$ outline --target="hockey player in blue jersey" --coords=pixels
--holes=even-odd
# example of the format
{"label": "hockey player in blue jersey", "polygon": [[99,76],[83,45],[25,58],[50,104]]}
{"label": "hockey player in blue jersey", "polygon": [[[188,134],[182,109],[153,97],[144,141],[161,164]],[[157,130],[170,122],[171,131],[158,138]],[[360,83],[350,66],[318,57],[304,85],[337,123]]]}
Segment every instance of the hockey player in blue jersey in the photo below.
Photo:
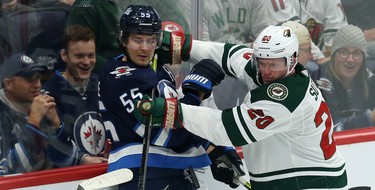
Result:
{"label": "hockey player in blue jersey", "polygon": [[[119,185],[119,189],[137,189],[142,153],[142,145],[145,128],[143,124],[139,123],[133,114],[135,106],[133,102],[147,95],[151,96],[152,89],[156,88],[156,96],[165,97],[178,97],[175,88],[175,79],[173,74],[166,66],[159,63],[156,72],[150,67],[150,62],[156,61],[155,51],[161,43],[162,28],[160,18],[151,6],[130,5],[125,11],[120,20],[120,32],[119,39],[124,49],[124,54],[119,56],[103,65],[99,74],[99,87],[100,97],[104,106],[103,117],[107,131],[112,140],[112,150],[109,157],[108,172],[125,167],[133,171],[134,176],[132,181]],[[177,130],[153,129],[151,133],[151,144],[149,150],[146,189],[195,189],[189,177],[185,175],[187,169],[205,167],[211,164],[210,159],[214,160],[220,156],[225,155],[231,159],[234,165],[242,165],[241,160],[233,149],[222,147],[215,148],[211,143],[183,129]],[[221,82],[224,76],[223,70],[210,60],[204,60],[194,67],[189,78],[183,84],[184,97],[180,100],[188,104],[199,105],[201,100],[210,94],[213,86]],[[214,167],[212,172],[215,178],[234,187],[239,186],[233,183],[233,170]],[[203,97],[198,97],[198,91],[202,91],[207,95]],[[209,157],[206,153],[207,148],[213,149]],[[180,46],[172,46],[182,48],[184,44]],[[165,50],[159,48],[160,52]],[[215,167],[218,162],[214,162]],[[186,38],[184,41],[189,42]]]}
{"label": "hockey player in blue jersey", "polygon": [[105,141],[105,130],[99,112],[98,81],[98,75],[92,72],[96,62],[95,53],[95,34],[87,27],[77,25],[67,26],[64,36],[63,48],[61,51],[61,57],[66,65],[66,69],[56,71],[52,78],[43,84],[43,89],[55,98],[57,108],[60,112],[65,125],[64,135],[64,139],[63,143],[55,143],[55,148],[67,151],[75,152],[74,158],[68,157],[63,157],[57,158],[60,160],[59,167],[65,166],[106,162],[108,160],[98,155],[102,152]]}

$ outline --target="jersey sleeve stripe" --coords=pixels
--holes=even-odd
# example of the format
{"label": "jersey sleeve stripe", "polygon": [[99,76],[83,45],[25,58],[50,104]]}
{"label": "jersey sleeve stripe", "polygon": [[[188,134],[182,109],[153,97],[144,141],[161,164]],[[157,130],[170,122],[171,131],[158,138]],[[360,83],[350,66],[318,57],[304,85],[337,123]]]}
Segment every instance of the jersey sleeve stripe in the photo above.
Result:
{"label": "jersey sleeve stripe", "polygon": [[345,170],[345,164],[343,164],[341,165],[333,168],[319,167],[307,167],[293,168],[282,170],[266,173],[260,174],[256,174],[249,172],[250,176],[250,177],[257,178],[261,178],[274,176],[279,175],[284,175],[292,173],[300,173],[317,172],[324,173],[322,172],[334,173],[338,173],[341,175]]}
{"label": "jersey sleeve stripe", "polygon": [[227,109],[222,112],[222,118],[223,124],[225,128],[227,134],[231,141],[234,146],[238,146],[242,145],[247,144],[246,140],[243,138],[242,133],[241,133],[233,116],[233,112],[232,109]]}
{"label": "jersey sleeve stripe", "polygon": [[[224,51],[222,59],[222,67],[225,73],[230,76],[234,78],[238,78],[234,75],[234,72],[232,68],[228,67],[228,59],[232,56],[238,51],[244,48],[248,48],[247,47],[243,45],[225,44],[224,49]],[[234,47],[234,46],[238,46],[236,47]],[[232,49],[233,47],[235,49]]]}
{"label": "jersey sleeve stripe", "polygon": [[247,125],[241,113],[241,107],[239,106],[237,106],[237,113],[243,128],[245,131],[247,135],[251,140],[252,142],[256,142],[256,140],[252,134],[247,126]]}
{"label": "jersey sleeve stripe", "polygon": [[240,50],[244,48],[246,48],[246,46],[241,45],[236,47],[231,51],[230,52],[229,57],[233,56],[233,54]]}
{"label": "jersey sleeve stripe", "polygon": [[28,172],[32,171],[32,167],[27,155],[24,153],[26,152],[23,146],[18,143],[16,144],[15,145],[16,158],[19,159],[20,165],[22,165],[22,166],[26,172]]}
{"label": "jersey sleeve stripe", "polygon": [[230,50],[234,45],[232,44],[225,44],[224,46],[224,50],[222,58],[222,67],[225,73],[230,76],[235,78],[235,77],[230,71],[229,73],[228,64],[228,57]]}
{"label": "jersey sleeve stripe", "polygon": [[327,189],[328,187],[337,189],[341,189],[346,186],[347,181],[346,172],[346,171],[339,176],[306,176],[290,177],[282,180],[278,179],[270,181],[266,181],[262,182],[258,181],[252,181],[251,183],[252,187],[261,190],[266,190],[270,188],[271,187],[288,187],[289,190],[312,189]]}
{"label": "jersey sleeve stripe", "polygon": [[[248,142],[256,142],[255,138],[251,135],[250,131],[245,127],[244,122],[243,117],[238,115],[237,116],[238,112],[237,110],[235,114],[232,109],[228,109],[223,111],[222,116],[222,120],[226,131],[231,141],[234,146],[240,146],[246,144],[248,144]],[[247,134],[248,135],[243,135],[243,134]]]}

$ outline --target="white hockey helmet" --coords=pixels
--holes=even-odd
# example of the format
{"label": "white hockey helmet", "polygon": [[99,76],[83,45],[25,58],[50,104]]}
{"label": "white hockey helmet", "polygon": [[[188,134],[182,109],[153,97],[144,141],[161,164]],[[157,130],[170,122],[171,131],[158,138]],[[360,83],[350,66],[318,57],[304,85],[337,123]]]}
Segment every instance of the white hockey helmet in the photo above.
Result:
{"label": "white hockey helmet", "polygon": [[[291,28],[283,26],[277,26],[271,25],[266,28],[260,33],[256,39],[253,44],[254,54],[255,60],[254,60],[258,67],[256,59],[259,58],[285,58],[287,66],[287,72],[285,76],[289,75],[292,71],[295,66],[296,65],[299,47],[298,39],[291,29]],[[294,58],[296,59],[294,62]]]}

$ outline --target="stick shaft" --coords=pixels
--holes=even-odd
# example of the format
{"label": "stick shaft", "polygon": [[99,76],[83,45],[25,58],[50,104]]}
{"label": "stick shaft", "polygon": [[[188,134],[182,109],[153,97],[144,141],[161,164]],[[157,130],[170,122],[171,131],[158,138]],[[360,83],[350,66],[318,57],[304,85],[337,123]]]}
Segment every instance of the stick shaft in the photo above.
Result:
{"label": "stick shaft", "polygon": [[[147,170],[148,156],[151,137],[151,130],[152,116],[148,116],[147,119],[145,126],[145,130],[143,142],[142,157],[140,171],[139,175],[138,188],[140,190],[145,190],[146,179],[147,175]],[[154,55],[153,64],[152,62],[151,67],[156,73],[157,65],[157,54]],[[155,88],[153,88],[151,94],[152,101],[155,97]]]}

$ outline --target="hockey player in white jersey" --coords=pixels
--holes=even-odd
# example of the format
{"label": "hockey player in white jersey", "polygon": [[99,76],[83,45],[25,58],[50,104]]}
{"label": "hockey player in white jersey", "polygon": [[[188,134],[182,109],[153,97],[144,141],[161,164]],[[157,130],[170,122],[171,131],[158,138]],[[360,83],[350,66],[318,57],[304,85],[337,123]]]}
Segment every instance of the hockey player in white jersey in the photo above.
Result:
{"label": "hockey player in white jersey", "polygon": [[253,50],[245,46],[207,42],[194,41],[191,53],[191,60],[195,61],[205,58],[213,59],[222,67],[226,74],[246,82],[251,88],[243,104],[230,109],[222,110],[180,104],[177,100],[157,98],[152,101],[144,99],[138,103],[137,118],[143,122],[145,115],[152,115],[153,126],[161,127],[184,127],[191,132],[204,138],[208,139],[216,144],[237,146],[249,144],[251,152],[245,155],[253,189],[257,190],[282,189],[289,190],[312,189],[346,189],[347,179],[344,159],[338,151],[332,135],[333,130],[331,114],[320,92],[302,65],[297,62],[298,52],[298,40],[289,27],[277,26],[269,26],[260,34],[255,41]]}

